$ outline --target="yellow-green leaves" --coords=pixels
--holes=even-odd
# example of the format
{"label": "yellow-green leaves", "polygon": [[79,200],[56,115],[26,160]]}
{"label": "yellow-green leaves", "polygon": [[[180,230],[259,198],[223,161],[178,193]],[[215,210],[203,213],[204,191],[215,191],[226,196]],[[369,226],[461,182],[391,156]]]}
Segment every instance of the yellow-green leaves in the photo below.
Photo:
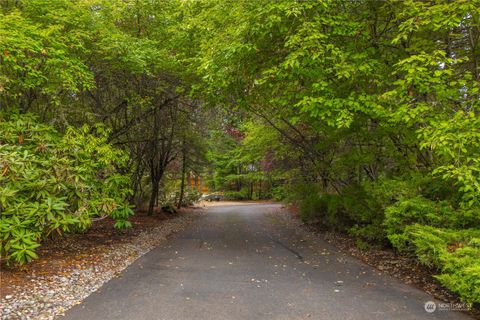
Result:
{"label": "yellow-green leaves", "polygon": [[83,89],[93,88],[93,75],[91,71],[81,58],[87,52],[88,32],[87,21],[79,18],[88,18],[87,11],[83,11],[83,17],[80,9],[66,1],[27,1],[16,7],[12,6],[9,10],[0,11],[0,75],[0,86],[3,92],[0,99],[6,107],[19,107],[26,111],[39,101],[58,106],[60,94],[74,94]]}

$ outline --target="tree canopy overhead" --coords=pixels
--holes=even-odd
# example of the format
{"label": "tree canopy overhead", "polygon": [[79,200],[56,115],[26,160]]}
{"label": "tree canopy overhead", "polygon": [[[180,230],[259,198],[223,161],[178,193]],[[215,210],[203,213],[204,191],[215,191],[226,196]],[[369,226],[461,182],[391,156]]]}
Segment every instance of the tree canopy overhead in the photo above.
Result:
{"label": "tree canopy overhead", "polygon": [[[80,128],[86,136],[125,159],[120,166],[113,158],[107,165],[109,174],[117,174],[128,181],[128,191],[117,196],[119,202],[142,207],[146,202],[149,213],[171,202],[180,207],[186,199],[195,199],[196,193],[186,187],[188,176],[203,176],[212,191],[223,192],[224,197],[237,199],[274,198],[299,204],[303,219],[319,227],[347,232],[358,239],[359,247],[388,246],[438,268],[440,282],[469,301],[480,301],[479,231],[480,227],[480,47],[480,1],[427,1],[251,0],[7,0],[0,2],[0,106],[3,124],[0,140],[0,197],[2,252],[10,259],[21,256],[12,244],[33,228],[27,223],[10,223],[23,215],[12,209],[10,185],[18,182],[9,159],[25,148],[43,162],[44,152],[18,138],[31,135],[37,118],[56,137],[52,152],[66,156],[70,151],[61,141]],[[78,216],[78,199],[69,198],[69,191],[51,190],[57,197],[69,199],[60,212]],[[35,229],[37,242],[51,233],[51,223]],[[41,207],[48,197],[29,195],[33,206]],[[89,176],[92,186],[106,178]],[[96,208],[87,220],[103,214]],[[119,226],[126,226],[126,210]],[[41,139],[52,140],[50,133]],[[50,170],[47,163],[40,170]],[[94,130],[101,124],[103,132]]]}

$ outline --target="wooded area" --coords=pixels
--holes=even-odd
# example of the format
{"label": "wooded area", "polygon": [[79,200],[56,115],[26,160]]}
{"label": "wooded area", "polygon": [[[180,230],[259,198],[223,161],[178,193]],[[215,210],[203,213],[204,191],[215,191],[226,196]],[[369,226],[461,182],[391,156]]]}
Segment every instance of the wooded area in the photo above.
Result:
{"label": "wooded area", "polygon": [[439,1],[257,0],[4,0],[0,2],[0,248],[3,261],[24,264],[36,258],[35,250],[44,239],[84,230],[97,220],[112,217],[119,228],[129,227],[128,217],[141,208],[153,215],[157,207],[169,210],[197,201],[201,195],[186,182],[189,176],[201,176],[211,192],[218,192],[228,199],[273,199],[299,205],[302,220],[319,228],[348,233],[356,238],[359,248],[390,247],[438,270],[437,280],[466,301],[480,303],[480,2],[476,0]]}

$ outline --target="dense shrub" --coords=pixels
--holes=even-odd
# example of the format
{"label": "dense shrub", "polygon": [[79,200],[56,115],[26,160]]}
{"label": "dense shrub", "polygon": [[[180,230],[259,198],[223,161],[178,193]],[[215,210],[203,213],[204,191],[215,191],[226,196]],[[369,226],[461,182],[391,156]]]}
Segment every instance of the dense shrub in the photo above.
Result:
{"label": "dense shrub", "polygon": [[392,242],[400,250],[414,254],[419,261],[428,266],[435,267],[441,272],[436,277],[444,286],[452,291],[458,293],[465,301],[480,303],[480,229],[469,229],[457,230],[453,229],[439,228],[417,224],[406,226],[402,234],[404,239],[401,243]]}
{"label": "dense shrub", "polygon": [[442,186],[442,183],[434,183],[428,187],[425,183],[421,190],[422,194],[429,197],[418,196],[403,199],[385,209],[385,226],[388,238],[394,247],[400,252],[415,256],[421,263],[438,269],[440,274],[435,277],[447,288],[459,294],[465,301],[480,303],[480,212],[477,208],[460,206],[456,209],[451,203],[452,199],[459,199],[455,191],[450,191]]}
{"label": "dense shrub", "polygon": [[250,198],[249,193],[247,188],[244,188],[239,191],[226,191],[224,194],[224,198],[227,200],[249,200]]}
{"label": "dense shrub", "polygon": [[405,250],[408,246],[408,236],[403,232],[408,225],[416,224],[436,226],[440,226],[452,219],[454,212],[447,202],[436,202],[419,196],[414,198],[402,200],[393,205],[386,208],[385,213],[385,223],[387,235],[392,244],[399,250]]}
{"label": "dense shrub", "polygon": [[315,189],[308,191],[303,189],[303,197],[300,203],[300,213],[302,220],[308,223],[317,225],[324,229],[340,231],[347,231],[362,241],[367,242],[376,242],[383,243],[385,240],[385,234],[383,230],[383,211],[377,200],[363,186],[354,185],[345,188],[341,194],[320,194]]}
{"label": "dense shrub", "polygon": [[190,206],[196,203],[200,200],[201,196],[201,193],[196,189],[189,189],[187,190],[186,190],[184,195],[183,200],[181,205],[187,207],[185,206]]}
{"label": "dense shrub", "polygon": [[320,189],[317,184],[309,183],[302,181],[298,181],[300,182],[286,184],[281,186],[282,192],[284,196],[283,201],[291,203],[300,204],[303,200],[313,194],[321,194]]}
{"label": "dense shrub", "polygon": [[276,201],[280,201],[285,200],[287,195],[286,194],[285,186],[284,185],[280,185],[272,188],[270,194],[268,194],[264,197],[267,198],[269,197]]}
{"label": "dense shrub", "polygon": [[328,205],[324,198],[316,193],[309,193],[305,198],[301,200],[300,205],[300,218],[305,222],[311,224],[320,224],[320,223],[324,224],[324,220],[326,213],[328,210]]}
{"label": "dense shrub", "polygon": [[385,244],[385,235],[383,225],[384,216],[380,199],[373,193],[369,185],[352,185],[342,190],[341,198],[342,207],[350,222],[348,226],[348,233],[356,237],[359,245],[365,246],[374,244],[378,246]]}
{"label": "dense shrub", "polygon": [[467,232],[463,233],[463,242],[458,242],[451,245],[448,251],[441,258],[441,266],[442,273],[436,277],[444,286],[457,293],[465,300],[471,302],[480,303],[480,230],[476,229],[470,234]]}
{"label": "dense shrub", "polygon": [[340,231],[344,231],[352,222],[344,205],[342,197],[338,195],[310,193],[306,195],[304,199],[300,203],[300,216],[303,221],[310,224],[314,224],[324,229]]}
{"label": "dense shrub", "polygon": [[63,136],[51,126],[38,123],[32,115],[0,114],[0,252],[3,260],[25,263],[37,257],[35,251],[43,238],[68,232],[84,230],[92,223],[92,219],[109,216],[116,220],[115,226],[120,228],[131,226],[127,219],[133,213],[126,200],[130,194],[129,178],[116,173],[118,167],[122,165],[126,159],[124,154],[106,143],[106,133],[100,126],[94,129],[86,126],[79,129],[69,128]]}
{"label": "dense shrub", "polygon": [[433,201],[419,196],[414,198],[402,200],[393,205],[386,208],[385,213],[385,224],[388,237],[394,247],[401,251],[407,250],[410,247],[408,243],[409,239],[408,233],[404,230],[410,225],[417,224],[442,228],[449,228],[453,229],[466,228],[478,228],[480,225],[480,211],[475,208],[461,208],[456,210],[446,201]]}
{"label": "dense shrub", "polygon": [[418,189],[420,194],[426,198],[431,200],[438,201],[446,200],[453,205],[455,205],[461,202],[462,195],[459,191],[455,184],[455,182],[449,179],[440,179],[437,177],[428,175],[419,179],[418,180]]}
{"label": "dense shrub", "polygon": [[163,212],[173,214],[177,212],[177,209],[173,202],[169,202],[162,204],[161,209]]}
{"label": "dense shrub", "polygon": [[456,209],[455,205],[460,197],[457,189],[453,187],[452,182],[439,179],[431,176],[418,173],[395,179],[380,179],[374,182],[369,182],[359,186],[349,186],[342,191],[345,207],[355,224],[348,232],[363,241],[380,245],[387,245],[387,236],[396,248],[402,247],[401,242],[404,241],[402,231],[405,227],[414,223],[449,228],[469,228],[480,225],[480,215],[477,209],[473,208]]}

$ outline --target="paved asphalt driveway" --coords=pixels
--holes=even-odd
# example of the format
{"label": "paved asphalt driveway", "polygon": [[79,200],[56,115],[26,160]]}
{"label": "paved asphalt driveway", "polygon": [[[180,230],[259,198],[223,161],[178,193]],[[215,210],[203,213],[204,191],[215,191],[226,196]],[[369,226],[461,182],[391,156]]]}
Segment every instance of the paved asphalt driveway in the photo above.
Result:
{"label": "paved asphalt driveway", "polygon": [[327,243],[294,228],[272,213],[279,205],[271,204],[247,204],[243,205],[210,207],[207,214],[202,216],[188,229],[174,236],[164,245],[158,247],[136,261],[117,278],[112,280],[68,312],[65,318],[70,320],[107,319],[193,319],[197,320],[260,319],[469,319],[464,314],[447,311],[425,312],[424,303],[433,299],[425,293],[385,275],[354,258],[337,252]]}

